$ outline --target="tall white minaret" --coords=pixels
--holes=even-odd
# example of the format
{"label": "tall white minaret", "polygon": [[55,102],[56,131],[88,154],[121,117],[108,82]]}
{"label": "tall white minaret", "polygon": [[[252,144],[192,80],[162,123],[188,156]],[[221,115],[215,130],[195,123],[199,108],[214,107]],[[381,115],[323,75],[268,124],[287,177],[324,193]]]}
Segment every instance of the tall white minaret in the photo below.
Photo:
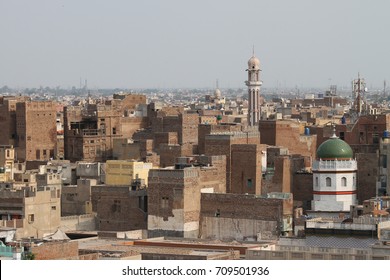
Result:
{"label": "tall white minaret", "polygon": [[248,80],[245,82],[248,87],[248,97],[249,102],[248,107],[248,126],[257,126],[260,119],[260,90],[262,83],[260,79],[260,63],[259,59],[255,56],[253,50],[253,54],[248,63],[248,69],[245,71],[248,71]]}

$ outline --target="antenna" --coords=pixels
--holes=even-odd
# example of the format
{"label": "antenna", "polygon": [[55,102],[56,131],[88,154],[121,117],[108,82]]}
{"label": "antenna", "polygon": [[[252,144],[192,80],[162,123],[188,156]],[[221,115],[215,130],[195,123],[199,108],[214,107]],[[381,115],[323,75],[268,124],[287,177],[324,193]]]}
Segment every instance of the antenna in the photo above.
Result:
{"label": "antenna", "polygon": [[218,90],[219,86],[219,82],[217,78],[216,80],[216,87]]}
{"label": "antenna", "polygon": [[253,43],[252,54],[253,58],[255,55],[255,47]]}

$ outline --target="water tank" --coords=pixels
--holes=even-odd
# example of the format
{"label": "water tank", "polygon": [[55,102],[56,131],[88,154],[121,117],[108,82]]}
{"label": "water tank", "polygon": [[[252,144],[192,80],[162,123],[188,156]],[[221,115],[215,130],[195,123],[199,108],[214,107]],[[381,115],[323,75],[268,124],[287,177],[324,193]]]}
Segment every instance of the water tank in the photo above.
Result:
{"label": "water tank", "polygon": [[307,127],[305,127],[304,134],[306,135],[310,135],[310,129]]}
{"label": "water tank", "polygon": [[344,124],[346,124],[346,119],[344,115],[341,119],[341,123]]}
{"label": "water tank", "polygon": [[386,130],[383,132],[383,138],[390,138],[390,132]]}

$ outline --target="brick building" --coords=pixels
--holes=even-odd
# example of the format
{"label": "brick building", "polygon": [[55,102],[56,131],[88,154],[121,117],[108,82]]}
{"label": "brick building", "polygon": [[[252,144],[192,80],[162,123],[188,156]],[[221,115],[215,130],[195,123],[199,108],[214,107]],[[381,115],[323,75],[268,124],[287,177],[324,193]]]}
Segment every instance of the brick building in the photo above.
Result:
{"label": "brick building", "polygon": [[57,141],[56,122],[56,107],[54,102],[50,101],[28,101],[24,102],[20,102],[16,104],[16,123],[17,127],[16,131],[17,135],[17,145],[16,147],[17,159],[21,161],[42,160],[48,160],[55,157],[55,153]]}
{"label": "brick building", "polygon": [[147,229],[147,210],[148,210],[146,189],[132,190],[132,186],[120,186],[100,185],[92,187],[92,201],[93,209],[97,214],[97,228],[101,231],[122,231],[142,229]]}
{"label": "brick building", "polygon": [[200,238],[211,239],[249,241],[267,240],[278,239],[280,235],[292,235],[293,201],[291,194],[273,193],[263,197],[253,195],[237,194],[203,193],[201,196],[201,215]]}
{"label": "brick building", "polygon": [[0,126],[2,129],[2,133],[0,133],[0,145],[17,145],[16,120],[16,104],[19,102],[23,102],[29,99],[26,97],[4,96],[0,96]]}
{"label": "brick building", "polygon": [[21,161],[42,160],[47,160],[55,157],[57,141],[56,124],[56,106],[54,102],[50,101],[29,101],[27,97],[0,97],[0,126],[2,129],[2,133],[0,133],[0,145],[14,145],[17,160]]}
{"label": "brick building", "polygon": [[264,153],[266,150],[266,146],[258,144],[233,144],[231,151],[231,185],[230,192],[232,193],[243,194],[247,193],[252,194],[261,194],[262,168],[262,164]]}
{"label": "brick building", "polygon": [[261,120],[259,123],[259,129],[261,136],[261,143],[273,146],[279,146],[287,148],[291,154],[300,154],[306,156],[310,156],[315,159],[315,155],[317,147],[317,135],[304,135],[305,125],[292,120]]}
{"label": "brick building", "polygon": [[[248,144],[260,144],[260,135],[257,131],[253,131],[245,132],[242,131],[238,132],[227,132],[215,133],[206,135],[205,140],[205,154],[210,156],[215,155],[226,155],[226,189],[228,193],[232,191],[231,183],[232,181],[232,149],[233,145]],[[240,147],[236,147],[237,153]],[[240,174],[236,175],[240,177]]]}
{"label": "brick building", "polygon": [[146,107],[146,97],[143,95],[130,95],[114,95],[114,99],[104,103],[94,104],[89,103],[84,106],[70,106],[64,107],[64,146],[66,159],[73,161],[81,160],[94,161],[104,161],[113,157],[113,140],[116,138],[131,138],[136,130],[147,126]]}
{"label": "brick building", "polygon": [[[194,158],[194,163],[189,159],[181,159],[179,164],[177,164],[176,169],[158,169],[150,170],[149,175],[148,198],[148,229],[150,237],[159,236],[169,236],[198,238],[199,228],[200,198],[201,192],[225,192],[225,166],[226,158],[223,156],[200,156]],[[199,166],[193,166],[196,162]]]}

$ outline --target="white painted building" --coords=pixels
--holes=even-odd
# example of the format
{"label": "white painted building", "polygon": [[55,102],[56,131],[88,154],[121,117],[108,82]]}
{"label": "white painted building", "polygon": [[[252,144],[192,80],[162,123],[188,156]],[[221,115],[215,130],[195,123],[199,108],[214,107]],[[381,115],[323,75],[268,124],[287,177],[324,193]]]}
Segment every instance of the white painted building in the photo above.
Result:
{"label": "white painted building", "polygon": [[355,205],[357,203],[356,194],[356,182],[357,162],[353,158],[353,152],[350,146],[345,142],[334,135],[329,139],[321,144],[317,150],[317,158],[313,163],[312,169],[313,173],[313,192],[312,211],[319,211],[335,212],[339,211],[349,211],[351,205]]}

